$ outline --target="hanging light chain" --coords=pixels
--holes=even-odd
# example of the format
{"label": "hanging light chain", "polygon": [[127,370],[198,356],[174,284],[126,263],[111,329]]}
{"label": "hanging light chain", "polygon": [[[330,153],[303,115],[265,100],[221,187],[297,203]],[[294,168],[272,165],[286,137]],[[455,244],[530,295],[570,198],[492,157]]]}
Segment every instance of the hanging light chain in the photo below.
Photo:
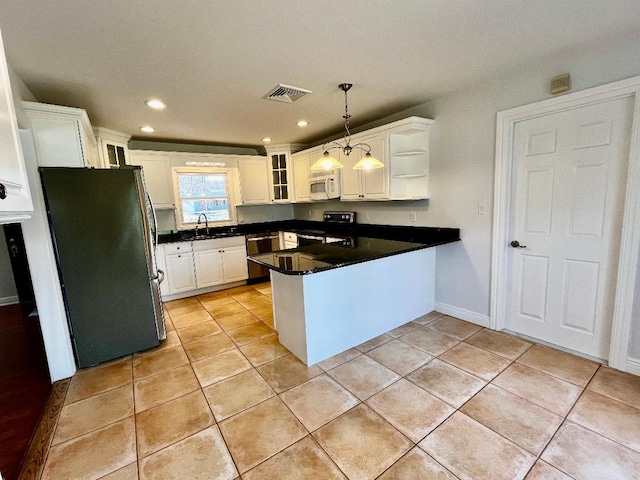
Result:
{"label": "hanging light chain", "polygon": [[312,170],[326,170],[332,168],[343,168],[341,163],[329,155],[329,150],[334,148],[342,150],[345,156],[349,156],[353,150],[357,148],[365,152],[365,156],[359,160],[353,168],[355,170],[367,170],[380,168],[384,167],[384,164],[371,155],[371,146],[363,142],[358,143],[352,146],[350,144],[351,133],[350,130],[350,116],[348,110],[348,91],[353,85],[349,83],[343,83],[338,86],[344,92],[345,106],[344,124],[345,128],[344,145],[334,140],[321,145],[324,152],[323,156],[314,163],[311,167]]}

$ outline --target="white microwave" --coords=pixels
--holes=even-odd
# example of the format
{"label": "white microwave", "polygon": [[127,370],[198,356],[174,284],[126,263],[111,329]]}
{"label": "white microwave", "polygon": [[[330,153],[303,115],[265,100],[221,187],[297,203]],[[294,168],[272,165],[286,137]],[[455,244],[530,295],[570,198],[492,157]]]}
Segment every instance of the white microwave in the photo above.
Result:
{"label": "white microwave", "polygon": [[326,170],[328,171],[312,172],[309,174],[310,200],[326,200],[338,198],[340,197],[340,185],[339,170]]}

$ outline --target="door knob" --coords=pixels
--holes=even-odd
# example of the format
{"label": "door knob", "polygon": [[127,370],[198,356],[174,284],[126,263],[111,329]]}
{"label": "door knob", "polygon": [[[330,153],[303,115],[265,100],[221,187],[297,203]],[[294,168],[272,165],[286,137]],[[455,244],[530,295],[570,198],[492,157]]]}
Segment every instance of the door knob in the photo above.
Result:
{"label": "door knob", "polygon": [[525,245],[520,245],[520,244],[517,240],[513,240],[515,241],[510,242],[510,246],[514,248],[527,248],[527,246]]}

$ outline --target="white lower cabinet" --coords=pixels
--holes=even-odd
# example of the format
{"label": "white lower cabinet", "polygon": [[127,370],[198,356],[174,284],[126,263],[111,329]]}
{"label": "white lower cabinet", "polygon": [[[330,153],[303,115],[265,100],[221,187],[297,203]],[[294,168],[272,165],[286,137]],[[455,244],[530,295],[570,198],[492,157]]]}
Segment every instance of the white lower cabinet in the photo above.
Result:
{"label": "white lower cabinet", "polygon": [[207,250],[205,251],[199,251],[194,253],[194,262],[197,281],[197,288],[202,288],[217,285],[224,283],[223,269],[222,264],[222,254],[220,250]]}
{"label": "white lower cabinet", "polygon": [[169,294],[173,294],[197,289],[196,277],[194,269],[193,252],[180,253],[166,255],[165,260],[167,270],[166,275],[166,280],[168,284]]}
{"label": "white lower cabinet", "polygon": [[172,295],[245,280],[248,278],[247,261],[247,255],[244,236],[226,238],[164,244],[165,255],[166,295]]}
{"label": "white lower cabinet", "polygon": [[223,277],[225,283],[227,283],[244,280],[248,278],[248,271],[246,247],[243,245],[241,246],[223,248],[222,255]]}

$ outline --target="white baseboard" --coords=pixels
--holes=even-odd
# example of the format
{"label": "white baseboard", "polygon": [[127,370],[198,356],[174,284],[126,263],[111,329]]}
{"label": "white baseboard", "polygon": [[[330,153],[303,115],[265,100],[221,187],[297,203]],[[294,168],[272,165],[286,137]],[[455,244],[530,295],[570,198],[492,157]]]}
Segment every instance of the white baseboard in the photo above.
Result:
{"label": "white baseboard", "polygon": [[640,376],[640,359],[639,359],[628,357],[626,363],[626,372],[636,375]]}
{"label": "white baseboard", "polygon": [[11,296],[7,297],[0,297],[0,306],[4,306],[11,305],[19,303],[19,299],[18,296]]}
{"label": "white baseboard", "polygon": [[461,308],[439,302],[435,302],[435,310],[438,312],[473,323],[485,327],[489,327],[489,315],[484,315]]}

